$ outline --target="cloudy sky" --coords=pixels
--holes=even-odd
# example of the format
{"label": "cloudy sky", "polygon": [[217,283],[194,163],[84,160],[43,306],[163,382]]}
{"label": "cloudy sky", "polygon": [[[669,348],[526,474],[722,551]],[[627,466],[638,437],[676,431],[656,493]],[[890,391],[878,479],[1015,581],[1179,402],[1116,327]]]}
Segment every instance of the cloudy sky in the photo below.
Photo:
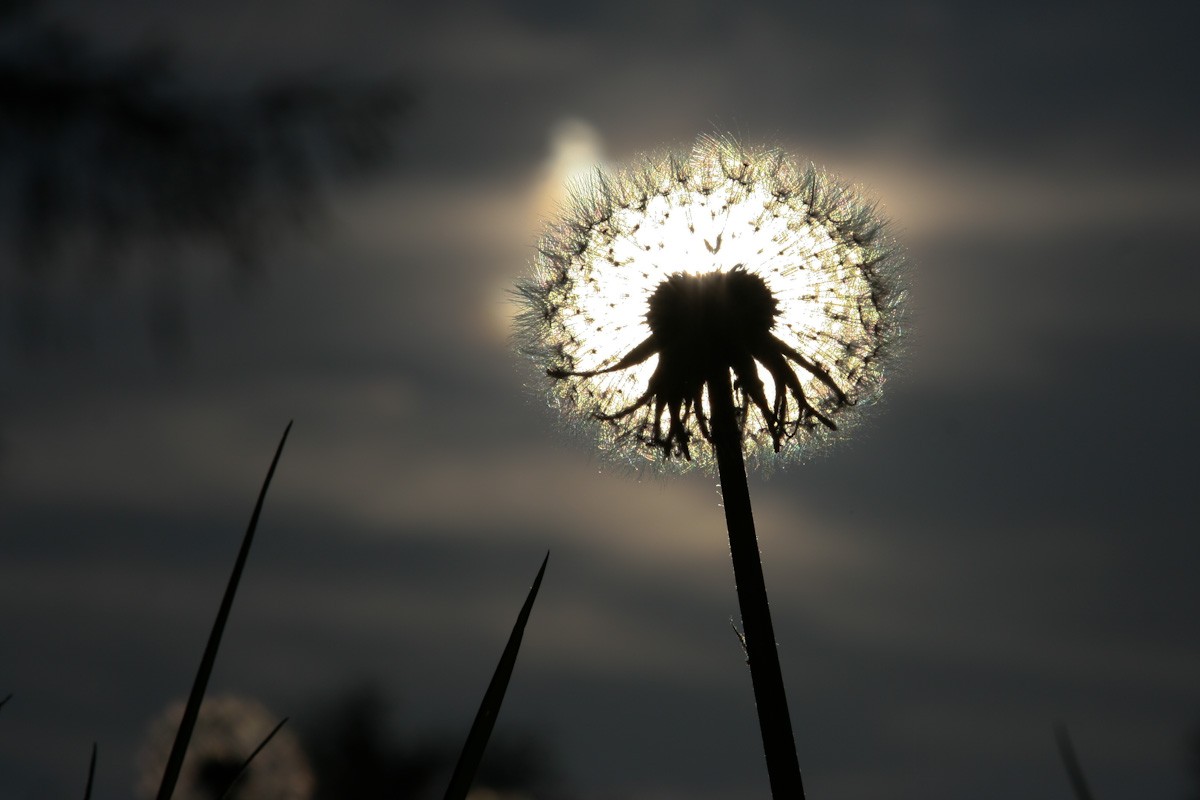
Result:
{"label": "cloudy sky", "polygon": [[[510,352],[511,289],[571,174],[720,131],[776,146],[862,183],[882,202],[908,252],[913,320],[908,360],[855,438],[825,455],[751,484],[804,781],[812,798],[1064,798],[1071,792],[1054,747],[1053,723],[1066,722],[1098,796],[1178,798],[1200,790],[1195,760],[1200,726],[1200,545],[1194,531],[1199,378],[1185,363],[1197,352],[1197,86],[1196,16],[1153,3],[1034,3],[536,2],[423,4],[378,0],[176,4],[68,1],[38,5],[7,24],[60,23],[115,60],[150,43],[167,45],[186,81],[218,97],[294,74],[340,81],[401,80],[416,100],[396,130],[396,163],[327,187],[320,223],[273,236],[248,281],[221,254],[183,242],[123,261],[101,282],[70,267],[35,271],[44,338],[33,342],[19,331],[30,280],[13,240],[19,205],[7,199],[0,288],[0,698],[0,796],[31,800],[80,792],[92,741],[100,747],[97,798],[130,797],[138,742],[159,710],[187,691],[256,491],[283,426],[295,418],[213,680],[213,690],[251,696],[298,723],[345,687],[372,683],[394,701],[396,737],[457,736],[465,730],[542,555],[552,556],[496,735],[535,740],[566,797],[644,800],[730,800],[767,795],[748,674],[730,623],[737,605],[714,475],[633,476],[562,432],[537,394],[538,374]],[[171,262],[186,345],[160,346],[147,321],[164,261]]]}

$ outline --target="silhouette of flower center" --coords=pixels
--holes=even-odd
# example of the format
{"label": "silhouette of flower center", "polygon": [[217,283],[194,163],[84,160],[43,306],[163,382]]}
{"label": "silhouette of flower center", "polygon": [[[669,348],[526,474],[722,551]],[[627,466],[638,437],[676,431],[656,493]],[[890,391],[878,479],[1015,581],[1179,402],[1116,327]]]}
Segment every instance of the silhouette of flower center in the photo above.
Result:
{"label": "silhouette of flower center", "polygon": [[659,346],[660,357],[682,369],[688,380],[703,382],[718,368],[730,369],[750,356],[757,341],[769,334],[778,313],[778,303],[762,278],[740,269],[728,272],[715,272],[699,275],[680,273],[671,275],[659,285],[650,297],[646,321]]}
{"label": "silhouette of flower center", "polygon": [[[634,402],[612,413],[595,413],[597,420],[616,423],[653,403],[653,419],[648,440],[666,454],[690,460],[691,423],[705,440],[712,441],[705,394],[708,381],[733,373],[742,398],[740,416],[744,420],[751,405],[759,410],[776,451],[801,428],[822,425],[833,431],[837,426],[811,403],[791,362],[799,366],[831,392],[840,406],[853,404],[829,373],[772,334],[779,303],[763,279],[738,265],[728,272],[717,271],[698,275],[676,272],[660,283],[650,296],[646,322],[651,335],[610,367],[585,372],[551,368],[546,373],[553,378],[591,377],[634,367],[657,355],[658,361],[645,392]],[[771,377],[774,391],[769,399],[758,365]],[[664,411],[668,416],[664,433]]]}

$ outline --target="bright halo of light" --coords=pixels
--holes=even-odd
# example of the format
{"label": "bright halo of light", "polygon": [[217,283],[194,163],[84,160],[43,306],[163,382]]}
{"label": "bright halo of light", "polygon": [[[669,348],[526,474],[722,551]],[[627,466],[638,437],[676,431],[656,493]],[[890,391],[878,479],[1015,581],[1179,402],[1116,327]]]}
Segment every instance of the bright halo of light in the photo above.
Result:
{"label": "bright halo of light", "polygon": [[[703,137],[688,156],[665,156],[613,176],[601,173],[574,188],[573,199],[540,243],[535,277],[520,286],[528,307],[520,319],[527,351],[547,369],[594,371],[615,365],[650,335],[646,317],[648,298],[670,274],[700,274],[744,269],[761,277],[779,304],[773,336],[829,375],[846,395],[840,399],[812,372],[796,370],[806,397],[841,428],[853,409],[877,397],[885,366],[899,333],[897,271],[900,259],[896,248],[882,234],[883,222],[857,194],[814,168],[801,169],[776,150],[750,151],[731,140]],[[550,387],[553,403],[580,420],[612,415],[639,402],[657,365],[657,355],[626,370],[555,380]],[[627,419],[600,425],[600,447],[628,458],[654,459],[656,454],[648,439],[654,416],[652,404]],[[751,404],[743,410],[744,450],[751,459],[770,458],[774,449],[762,415]],[[828,430],[799,428],[785,457],[808,450],[830,436]],[[768,397],[774,396],[775,384],[767,369],[758,369]],[[706,463],[708,448],[699,448],[693,463]]]}

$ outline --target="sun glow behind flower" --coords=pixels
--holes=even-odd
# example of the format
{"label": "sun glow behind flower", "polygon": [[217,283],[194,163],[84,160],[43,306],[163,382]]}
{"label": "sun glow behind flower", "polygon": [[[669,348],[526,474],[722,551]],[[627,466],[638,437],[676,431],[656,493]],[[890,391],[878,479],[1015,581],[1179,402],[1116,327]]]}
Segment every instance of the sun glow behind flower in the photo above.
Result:
{"label": "sun glow behind flower", "polygon": [[591,182],[577,186],[571,203],[541,243],[536,278],[521,286],[528,308],[522,318],[528,349],[554,378],[553,401],[578,417],[602,420],[601,447],[627,457],[654,458],[657,450],[703,463],[710,457],[705,447],[690,453],[686,440],[705,437],[708,396],[698,397],[693,413],[681,412],[683,447],[674,453],[659,429],[663,409],[645,399],[662,356],[658,351],[636,364],[617,365],[652,335],[646,318],[650,296],[673,274],[702,275],[743,271],[760,277],[778,305],[769,346],[802,367],[795,369],[800,397],[778,384],[793,373],[768,367],[770,353],[754,353],[763,398],[792,397],[796,410],[772,419],[772,404],[756,404],[743,389],[740,409],[745,455],[755,459],[777,451],[782,437],[806,446],[788,448],[788,456],[810,448],[845,419],[851,407],[875,398],[881,384],[886,357],[898,333],[894,274],[899,258],[881,234],[882,222],[856,194],[814,169],[800,169],[777,151],[748,151],[729,139],[702,138],[688,157],[666,156],[612,177],[598,173]]}

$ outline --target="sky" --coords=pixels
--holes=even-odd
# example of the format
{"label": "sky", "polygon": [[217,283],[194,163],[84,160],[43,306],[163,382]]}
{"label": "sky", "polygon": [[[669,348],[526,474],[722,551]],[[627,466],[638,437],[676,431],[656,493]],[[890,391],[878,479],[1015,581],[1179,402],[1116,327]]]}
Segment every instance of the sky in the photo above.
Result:
{"label": "sky", "polygon": [[[552,555],[495,735],[536,743],[556,796],[598,800],[731,800],[767,794],[748,673],[731,627],[737,607],[715,475],[631,474],[561,427],[540,395],[540,375],[511,348],[512,291],[571,176],[719,132],[778,147],[866,186],[907,250],[911,320],[906,359],[855,436],[823,455],[750,482],[800,763],[810,798],[1068,798],[1070,791],[1052,729],[1066,723],[1097,796],[1182,798],[1200,793],[1200,590],[1194,497],[1200,424],[1189,409],[1200,383],[1187,361],[1196,351],[1198,124],[1195,12],[1157,3],[1033,3],[537,2],[416,4],[375,0],[179,4],[65,1],[35,5],[29,15],[67,27],[115,59],[149,43],[168,46],[182,76],[217,95],[292,75],[402,82],[415,100],[396,128],[396,161],[326,187],[319,223],[274,233],[247,277],[220,251],[183,242],[128,258],[100,282],[69,266],[37,276],[49,345],[18,333],[28,275],[16,254],[15,204],[6,202],[0,295],[0,698],[0,797],[25,800],[80,792],[92,741],[99,749],[96,798],[131,797],[137,749],[154,718],[188,689],[257,490],[284,425],[295,419],[216,667],[211,691],[249,696],[300,727],[345,688],[370,684],[392,700],[394,736],[407,741],[464,735],[542,555]],[[161,347],[146,316],[169,261],[184,343]]]}

